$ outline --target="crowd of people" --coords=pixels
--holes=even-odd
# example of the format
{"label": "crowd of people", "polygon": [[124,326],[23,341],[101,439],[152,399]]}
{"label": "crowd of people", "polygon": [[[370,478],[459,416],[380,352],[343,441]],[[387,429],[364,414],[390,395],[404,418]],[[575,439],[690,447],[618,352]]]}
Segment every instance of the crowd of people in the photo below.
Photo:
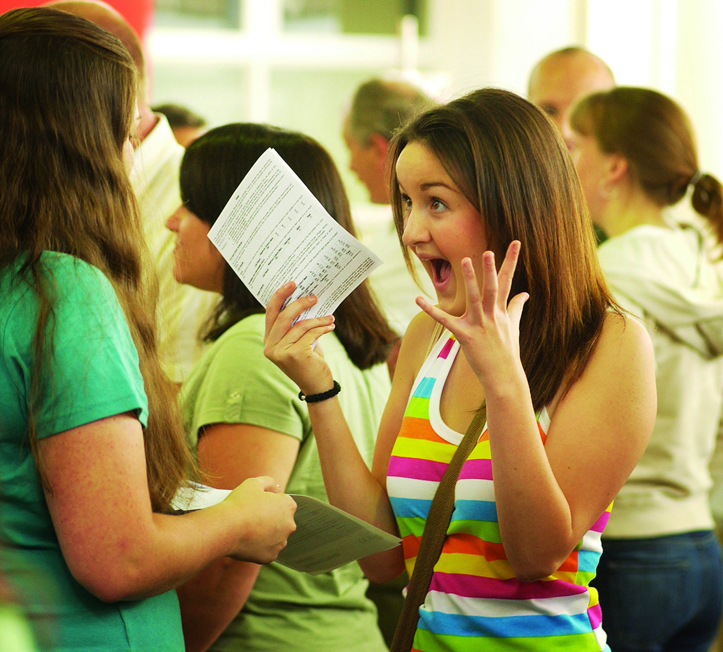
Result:
{"label": "crowd of people", "polygon": [[[723,569],[710,490],[723,478],[723,452],[715,444],[723,422],[723,189],[716,176],[700,169],[691,123],[675,100],[650,89],[617,86],[606,63],[579,46],[552,52],[532,68],[527,99],[501,89],[481,89],[440,104],[409,83],[375,78],[358,87],[342,124],[351,167],[385,214],[369,246],[387,262],[328,315],[299,319],[317,297],[291,298],[297,279],[286,279],[266,307],[259,303],[207,236],[237,186],[267,147],[275,149],[343,230],[358,235],[340,173],[325,147],[306,134],[268,125],[238,123],[209,128],[204,119],[174,104],[152,108],[142,46],[119,12],[93,0],[61,0],[0,14],[0,196],[0,648],[7,651],[348,651],[589,650],[593,652],[709,652],[723,611]],[[401,539],[401,545],[315,576],[272,563],[296,530],[293,493],[323,500]],[[225,500],[205,509],[179,512],[172,499],[194,481],[231,491]],[[682,216],[669,210],[688,196],[693,210]]]}

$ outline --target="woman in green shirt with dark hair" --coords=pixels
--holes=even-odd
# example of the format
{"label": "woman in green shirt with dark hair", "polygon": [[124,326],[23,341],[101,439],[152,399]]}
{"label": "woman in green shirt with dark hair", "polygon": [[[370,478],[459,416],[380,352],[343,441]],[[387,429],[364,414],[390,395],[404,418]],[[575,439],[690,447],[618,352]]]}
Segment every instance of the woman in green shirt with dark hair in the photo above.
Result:
{"label": "woman in green shirt with dark hair", "polygon": [[[209,230],[250,168],[269,146],[275,149],[338,223],[354,235],[348,200],[338,172],[329,154],[314,140],[302,134],[256,124],[230,124],[210,131],[189,146],[181,167],[181,192],[184,204],[167,223],[177,234],[174,275],[178,281],[221,293],[222,299],[206,330],[211,346],[184,384],[181,394],[188,432],[207,483],[227,489],[260,472],[274,477],[287,492],[310,495],[327,502],[316,445],[305,402],[298,397],[298,388],[263,355],[264,309],[206,237]],[[357,563],[313,577],[276,564],[265,566],[223,560],[211,566],[179,591],[187,650],[203,650],[220,635],[212,649],[250,652],[292,650],[326,652],[381,652],[387,649],[378,630],[374,606],[364,595],[368,585]],[[370,466],[376,431],[390,387],[386,361],[390,348],[399,338],[388,325],[364,281],[335,311],[335,333],[323,341],[324,353],[342,389],[338,397],[349,411],[355,439]]]}

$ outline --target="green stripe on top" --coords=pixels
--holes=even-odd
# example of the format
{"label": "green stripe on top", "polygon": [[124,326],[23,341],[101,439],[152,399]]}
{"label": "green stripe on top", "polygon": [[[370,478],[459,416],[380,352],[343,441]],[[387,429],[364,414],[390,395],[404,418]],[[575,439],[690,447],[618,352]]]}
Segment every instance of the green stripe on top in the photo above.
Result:
{"label": "green stripe on top", "polygon": [[418,629],[414,638],[413,649],[428,652],[441,652],[451,650],[458,652],[509,652],[513,650],[530,650],[530,641],[534,640],[535,650],[541,652],[600,652],[600,648],[595,637],[592,632],[576,635],[537,637],[533,639],[521,637],[500,638],[471,636],[469,637],[444,634],[433,635],[425,629]]}
{"label": "green stripe on top", "polygon": [[423,533],[426,519],[421,517],[399,517],[397,521],[400,537],[404,537],[410,535],[417,537],[421,537]]}
{"label": "green stripe on top", "polygon": [[486,542],[495,543],[501,543],[501,538],[498,523],[489,521],[457,520],[452,520],[448,529],[448,534],[468,534],[476,537]]}
{"label": "green stripe on top", "polygon": [[428,409],[429,399],[412,396],[409,400],[405,413],[405,416],[413,417],[423,419],[428,419]]}

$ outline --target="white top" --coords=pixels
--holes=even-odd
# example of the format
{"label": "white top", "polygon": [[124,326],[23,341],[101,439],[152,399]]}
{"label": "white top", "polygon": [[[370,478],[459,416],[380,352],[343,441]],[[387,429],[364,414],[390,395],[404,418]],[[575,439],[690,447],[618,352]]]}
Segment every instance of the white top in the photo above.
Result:
{"label": "white top", "polygon": [[131,182],[138,199],[147,242],[156,265],[159,283],[158,317],[161,361],[166,371],[174,382],[182,382],[200,357],[205,347],[198,336],[199,330],[219,298],[217,294],[199,290],[190,286],[178,284],[173,276],[175,234],[165,227],[166,220],[181,204],[179,181],[179,170],[185,149],[176,142],[165,115],[156,115],[160,120],[135,151],[133,169],[130,176]]}
{"label": "white top", "polygon": [[[618,302],[644,323],[652,339],[655,351],[658,410],[651,440],[640,461],[616,499],[604,536],[612,538],[650,537],[713,528],[709,496],[712,483],[709,467],[723,412],[723,289],[714,265],[706,254],[703,235],[693,227],[664,228],[645,225],[637,227],[604,242],[599,249],[599,257],[608,282]],[[723,476],[723,464],[719,464],[717,473]]]}

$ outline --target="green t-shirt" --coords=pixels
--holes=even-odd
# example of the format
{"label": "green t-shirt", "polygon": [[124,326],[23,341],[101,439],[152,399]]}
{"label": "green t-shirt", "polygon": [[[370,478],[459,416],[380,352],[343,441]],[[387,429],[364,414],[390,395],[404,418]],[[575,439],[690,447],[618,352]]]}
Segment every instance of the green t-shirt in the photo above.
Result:
{"label": "green t-shirt", "polygon": [[30,628],[20,609],[17,606],[0,602],[0,649],[3,652],[37,652],[37,648]]}
{"label": "green t-shirt", "polygon": [[[374,605],[364,596],[368,584],[356,562],[328,573],[312,576],[273,563],[262,567],[250,596],[241,612],[211,649],[248,652],[276,652],[290,650],[322,652],[381,652],[387,649],[378,629]],[[299,439],[300,448],[286,491],[290,493],[309,495],[328,502],[323,483],[316,444],[311,429],[306,404],[298,398],[298,387],[263,355],[264,315],[252,315],[233,326],[211,346],[183,386],[181,399],[191,444],[196,445],[200,427],[215,423],[242,423],[270,429]],[[342,387],[339,399],[363,458],[370,466],[378,426],[390,387],[386,364],[362,372],[352,364],[336,335],[323,336],[319,343],[334,377]]]}
{"label": "green t-shirt", "polygon": [[[51,520],[27,437],[28,410],[27,406],[34,356],[33,340],[37,315],[37,300],[28,282],[18,276],[19,262],[0,270],[0,539],[0,571],[16,591],[19,602],[32,623],[41,648],[54,650],[147,651],[182,651],[184,647],[177,599],[174,591],[141,601],[108,604],[100,601],[75,581],[66,565]],[[47,381],[35,414],[39,439],[112,415],[135,412],[144,425],[147,417],[147,402],[138,365],[138,357],[123,314],[109,280],[97,269],[68,255],[46,252],[41,259],[45,277],[51,279],[55,297],[52,336],[52,357],[42,376]]]}

